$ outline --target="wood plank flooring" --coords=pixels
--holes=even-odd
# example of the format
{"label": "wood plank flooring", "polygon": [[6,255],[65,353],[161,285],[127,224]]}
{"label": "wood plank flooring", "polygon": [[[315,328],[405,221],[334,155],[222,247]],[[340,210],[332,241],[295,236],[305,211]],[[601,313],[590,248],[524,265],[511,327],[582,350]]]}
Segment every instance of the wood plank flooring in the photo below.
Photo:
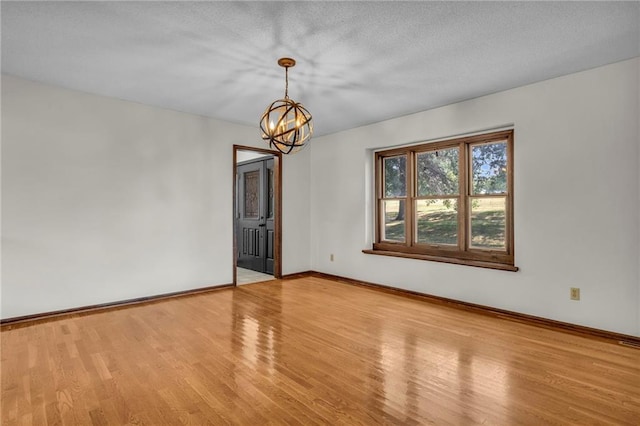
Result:
{"label": "wood plank flooring", "polygon": [[1,421],[4,426],[19,424],[111,425],[130,424],[161,425],[365,424],[440,425],[491,424],[495,425],[590,424],[640,425],[640,350],[603,341],[428,303],[423,301],[315,277],[272,281],[5,330],[1,334]]}

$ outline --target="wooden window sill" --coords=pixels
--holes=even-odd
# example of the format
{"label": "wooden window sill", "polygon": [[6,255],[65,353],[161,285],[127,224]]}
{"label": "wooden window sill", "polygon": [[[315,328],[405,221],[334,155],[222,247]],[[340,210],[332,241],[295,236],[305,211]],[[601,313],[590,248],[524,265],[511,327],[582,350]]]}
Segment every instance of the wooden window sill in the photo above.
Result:
{"label": "wooden window sill", "polygon": [[463,265],[493,269],[516,272],[520,269],[513,265],[499,263],[495,263],[475,260],[470,260],[421,254],[400,252],[385,250],[366,249],[361,252],[368,254],[406,258],[421,260],[433,261],[447,263]]}

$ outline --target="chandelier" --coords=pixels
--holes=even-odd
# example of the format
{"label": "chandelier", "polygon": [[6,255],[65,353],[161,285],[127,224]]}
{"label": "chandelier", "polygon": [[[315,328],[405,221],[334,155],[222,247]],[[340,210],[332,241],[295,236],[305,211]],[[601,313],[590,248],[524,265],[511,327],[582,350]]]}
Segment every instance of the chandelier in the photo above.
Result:
{"label": "chandelier", "polygon": [[280,66],[285,68],[285,98],[274,101],[270,104],[265,111],[260,121],[260,126],[262,133],[262,139],[268,142],[270,147],[276,149],[284,154],[292,154],[302,149],[311,138],[313,131],[312,117],[308,110],[301,104],[294,101],[288,97],[288,69],[296,64],[295,60],[291,58],[281,58],[277,61]]}

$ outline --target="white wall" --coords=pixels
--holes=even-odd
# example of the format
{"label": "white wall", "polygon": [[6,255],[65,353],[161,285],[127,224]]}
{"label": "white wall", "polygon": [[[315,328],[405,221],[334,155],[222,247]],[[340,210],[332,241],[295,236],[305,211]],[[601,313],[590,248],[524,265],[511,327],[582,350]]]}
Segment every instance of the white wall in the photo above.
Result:
{"label": "white wall", "polygon": [[[640,288],[637,292],[637,326],[638,334],[640,334]],[[635,108],[640,111],[640,87],[637,91]],[[638,180],[638,202],[640,206],[640,166],[637,168]],[[636,117],[636,134],[640,135],[640,117]],[[638,252],[638,274],[639,288],[640,286],[640,249]],[[640,82],[640,70],[640,66],[636,66],[636,82]],[[640,165],[640,148],[638,148],[638,164]],[[640,228],[639,230],[638,236],[639,240],[639,246],[640,244]],[[640,222],[640,213],[638,213],[638,219]],[[639,85],[640,86],[640,83],[636,83]]]}
{"label": "white wall", "polygon": [[[638,58],[424,112],[315,139],[312,146],[311,178],[312,268],[318,271],[616,332],[640,336],[639,307],[639,210]],[[363,254],[362,249],[371,248],[373,230],[372,203],[372,149],[458,135],[510,124],[515,126],[515,260],[521,270],[516,273],[449,264]],[[569,289],[573,285],[581,288],[581,302],[569,301]],[[328,259],[331,253],[335,255],[333,263]]]}
{"label": "white wall", "polygon": [[[39,84],[9,76],[2,75],[2,317],[6,318],[154,295],[232,282],[232,144],[263,147],[256,128],[231,124],[211,119]],[[309,150],[283,160],[283,274],[309,270]]]}
{"label": "white wall", "polygon": [[268,157],[271,155],[266,155],[262,153],[253,151],[239,150],[238,149],[236,159],[236,163],[239,163],[247,161],[253,160],[264,157]]}

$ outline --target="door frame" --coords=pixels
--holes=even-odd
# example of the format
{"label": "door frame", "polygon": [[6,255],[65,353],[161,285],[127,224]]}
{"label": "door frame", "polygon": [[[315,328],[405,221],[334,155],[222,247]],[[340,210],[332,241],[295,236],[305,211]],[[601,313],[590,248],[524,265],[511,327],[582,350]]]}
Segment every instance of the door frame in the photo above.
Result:
{"label": "door frame", "polygon": [[250,151],[273,156],[274,162],[274,264],[274,278],[278,279],[282,278],[282,242],[281,244],[282,235],[282,155],[279,151],[233,144],[233,168],[232,206],[233,214],[232,220],[233,236],[233,285],[237,287],[237,240],[236,219],[237,213],[236,209],[237,185],[236,171],[237,155],[237,151]]}

